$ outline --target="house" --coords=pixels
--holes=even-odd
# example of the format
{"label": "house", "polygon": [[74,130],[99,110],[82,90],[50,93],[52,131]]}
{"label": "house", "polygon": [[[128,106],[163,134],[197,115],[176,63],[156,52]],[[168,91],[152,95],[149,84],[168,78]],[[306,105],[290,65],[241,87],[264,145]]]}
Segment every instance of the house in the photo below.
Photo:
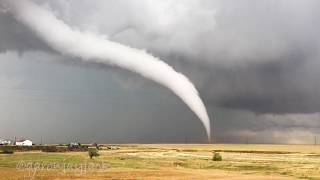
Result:
{"label": "house", "polygon": [[70,143],[69,143],[68,147],[71,148],[78,148],[82,145],[78,142],[72,142]]}
{"label": "house", "polygon": [[8,145],[12,144],[11,140],[5,139],[0,139],[0,145]]}
{"label": "house", "polygon": [[28,140],[18,140],[20,141],[16,141],[15,144],[15,145],[20,146],[32,146],[32,141]]}

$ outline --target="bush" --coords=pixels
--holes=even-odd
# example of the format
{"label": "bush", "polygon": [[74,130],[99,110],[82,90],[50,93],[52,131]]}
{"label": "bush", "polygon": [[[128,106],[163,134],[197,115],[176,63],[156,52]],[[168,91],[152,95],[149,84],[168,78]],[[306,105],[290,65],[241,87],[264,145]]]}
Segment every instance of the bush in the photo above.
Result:
{"label": "bush", "polygon": [[99,154],[97,149],[95,148],[89,148],[88,150],[88,154],[91,160],[93,157],[97,157],[101,154]]}
{"label": "bush", "polygon": [[68,151],[68,148],[65,146],[43,146],[41,150],[43,152],[64,152]]}
{"label": "bush", "polygon": [[42,152],[58,152],[58,150],[56,146],[45,146],[42,148]]}
{"label": "bush", "polygon": [[4,149],[3,150],[3,154],[13,154],[14,152],[15,151],[11,148],[6,148]]}
{"label": "bush", "polygon": [[222,156],[218,153],[214,153],[212,160],[215,161],[222,161]]}

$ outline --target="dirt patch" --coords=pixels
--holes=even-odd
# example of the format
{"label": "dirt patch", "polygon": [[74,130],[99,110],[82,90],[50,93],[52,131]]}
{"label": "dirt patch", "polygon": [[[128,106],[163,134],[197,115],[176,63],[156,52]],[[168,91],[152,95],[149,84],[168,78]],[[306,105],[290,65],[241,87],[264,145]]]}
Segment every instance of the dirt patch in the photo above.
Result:
{"label": "dirt patch", "polygon": [[24,171],[19,171],[14,168],[0,168],[1,175],[0,179],[30,179],[34,178],[47,179],[146,179],[150,180],[157,179],[227,179],[254,180],[256,179],[267,180],[271,179],[276,180],[285,180],[290,178],[275,176],[265,176],[249,175],[245,175],[218,170],[197,170],[175,169],[170,169],[148,170],[133,169],[121,168],[114,168],[102,171],[90,172],[86,174],[82,174],[71,172],[64,173],[55,171],[48,171],[44,173],[39,172],[34,174],[30,174]]}

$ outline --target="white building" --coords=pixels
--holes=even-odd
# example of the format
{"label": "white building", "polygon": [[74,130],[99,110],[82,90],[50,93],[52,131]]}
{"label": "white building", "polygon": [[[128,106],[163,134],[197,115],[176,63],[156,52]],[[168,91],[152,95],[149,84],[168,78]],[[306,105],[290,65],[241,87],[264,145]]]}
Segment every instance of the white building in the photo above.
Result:
{"label": "white building", "polygon": [[11,143],[11,141],[6,139],[0,139],[0,145],[10,145]]}
{"label": "white building", "polygon": [[28,140],[19,140],[21,141],[16,141],[15,145],[20,146],[32,146],[32,141]]}

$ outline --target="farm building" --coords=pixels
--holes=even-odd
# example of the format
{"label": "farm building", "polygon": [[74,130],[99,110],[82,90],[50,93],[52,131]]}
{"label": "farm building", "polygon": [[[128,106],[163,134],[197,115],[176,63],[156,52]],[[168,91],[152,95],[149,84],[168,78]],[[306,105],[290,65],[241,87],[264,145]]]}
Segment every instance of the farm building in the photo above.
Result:
{"label": "farm building", "polygon": [[0,139],[0,145],[9,145],[13,142],[11,140],[5,139]]}
{"label": "farm building", "polygon": [[20,146],[32,146],[32,141],[28,140],[18,140],[20,141],[16,141],[15,144],[15,145]]}
{"label": "farm building", "polygon": [[73,142],[69,143],[68,147],[71,148],[77,148],[81,146],[82,145],[78,142]]}

